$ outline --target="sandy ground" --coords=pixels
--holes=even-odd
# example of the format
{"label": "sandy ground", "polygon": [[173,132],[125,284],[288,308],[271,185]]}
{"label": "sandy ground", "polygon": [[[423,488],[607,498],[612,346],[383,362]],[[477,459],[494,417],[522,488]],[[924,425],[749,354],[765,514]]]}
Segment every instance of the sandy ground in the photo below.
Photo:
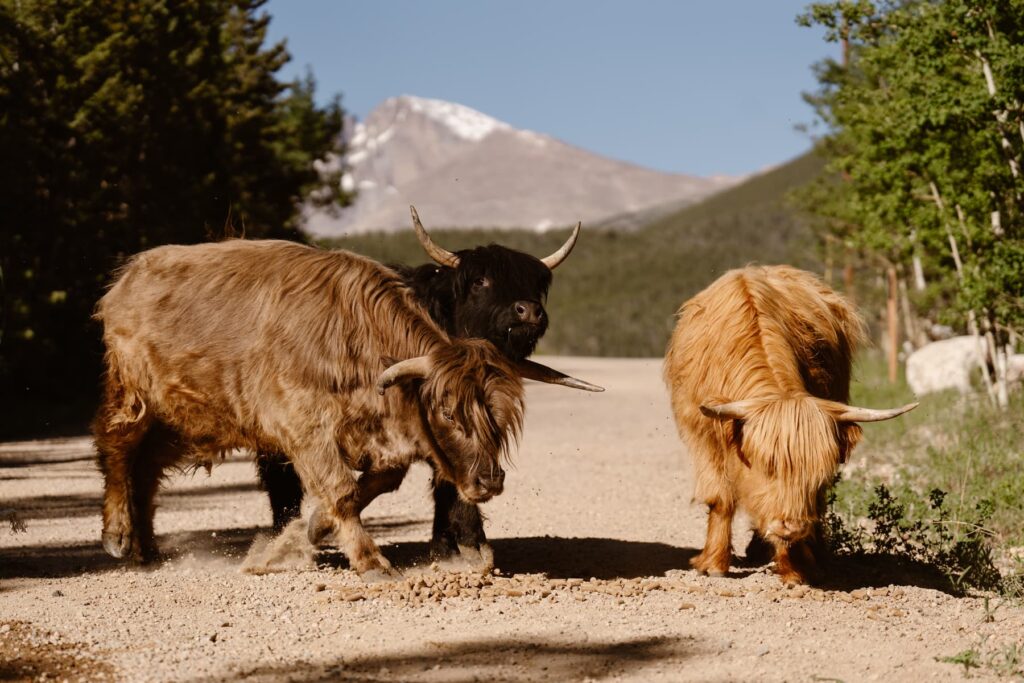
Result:
{"label": "sandy ground", "polygon": [[[15,508],[28,531],[15,534],[0,526],[0,680],[32,678],[205,681],[209,680],[510,681],[533,680],[947,680],[962,677],[963,668],[937,661],[984,642],[1020,641],[1024,620],[1020,608],[1003,605],[988,617],[982,598],[959,598],[929,587],[927,579],[888,572],[885,567],[838,563],[823,590],[784,589],[766,567],[735,568],[729,577],[710,579],[686,569],[703,542],[705,511],[691,502],[690,466],[671,422],[658,361],[555,358],[549,364],[607,387],[600,395],[530,384],[525,434],[503,495],[485,506],[499,577],[452,573],[424,562],[432,512],[426,466],[416,466],[398,492],[378,499],[364,514],[368,528],[408,578],[390,586],[365,586],[337,554],[321,553],[313,566],[295,558],[287,570],[253,576],[240,570],[252,546],[265,543],[271,513],[247,458],[230,458],[211,473],[176,477],[160,496],[156,524],[159,543],[169,559],[159,566],[140,570],[121,566],[100,549],[100,482],[88,438],[0,445],[0,508]],[[747,536],[738,525],[736,547],[741,552]]]}

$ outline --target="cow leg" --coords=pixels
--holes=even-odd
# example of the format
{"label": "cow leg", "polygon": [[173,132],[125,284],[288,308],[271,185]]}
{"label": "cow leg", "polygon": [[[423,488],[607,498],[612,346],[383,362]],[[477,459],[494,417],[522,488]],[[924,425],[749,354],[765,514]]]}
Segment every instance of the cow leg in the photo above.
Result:
{"label": "cow leg", "polygon": [[262,487],[267,493],[271,504],[273,520],[273,528],[275,532],[280,532],[293,520],[300,516],[303,497],[302,485],[293,465],[283,454],[259,452],[256,458],[257,471]]}
{"label": "cow leg", "polygon": [[493,568],[493,552],[487,541],[483,526],[484,519],[478,505],[465,502],[459,498],[454,483],[438,479],[435,474],[433,482],[435,509],[432,537],[430,543],[430,554],[432,559],[446,559],[458,553],[483,568]]}
{"label": "cow leg", "polygon": [[713,576],[723,576],[728,573],[731,557],[731,531],[732,521],[735,511],[735,506],[719,500],[713,500],[709,503],[709,511],[707,533],[705,545],[701,553],[690,561],[691,566],[699,572]]}
{"label": "cow leg", "polygon": [[[332,439],[328,435],[324,440],[324,447],[304,454],[292,460],[305,486],[319,498],[322,508],[317,516],[327,516],[331,521],[341,548],[348,558],[352,568],[362,575],[389,574],[393,573],[391,566],[362,525],[360,518],[360,486],[352,471],[342,460]],[[369,489],[371,484],[367,482],[364,486]]]}
{"label": "cow leg", "polygon": [[158,555],[153,534],[154,497],[165,469],[178,460],[181,450],[179,441],[173,433],[161,424],[141,421],[113,429],[97,428],[96,441],[100,467],[104,477],[103,531],[102,538],[104,549],[114,557],[137,563],[145,563],[156,559]]}
{"label": "cow leg", "polygon": [[[358,480],[358,500],[357,507],[359,515],[378,496],[395,490],[399,487],[407,472],[407,468],[400,468],[380,471],[369,471],[362,474]],[[307,537],[310,543],[315,546],[324,545],[327,539],[335,530],[333,522],[329,515],[324,514],[320,506],[316,506],[312,512],[307,528]]]}

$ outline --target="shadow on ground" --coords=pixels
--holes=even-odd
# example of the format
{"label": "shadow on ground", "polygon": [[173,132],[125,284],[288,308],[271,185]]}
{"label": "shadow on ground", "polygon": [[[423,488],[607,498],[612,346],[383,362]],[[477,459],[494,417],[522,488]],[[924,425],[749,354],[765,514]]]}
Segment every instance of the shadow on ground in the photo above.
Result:
{"label": "shadow on ground", "polygon": [[[688,560],[699,552],[690,548],[681,548],[662,543],[640,542],[601,538],[566,538],[545,536],[541,537],[508,538],[492,540],[496,566],[504,574],[544,573],[550,578],[588,578],[608,579],[662,576],[670,570],[689,567]],[[381,546],[381,551],[394,566],[400,569],[431,563],[427,542],[405,542]],[[331,549],[317,554],[317,563],[334,569],[348,568],[347,558],[338,551]],[[373,536],[372,526],[368,524],[368,529]]]}
{"label": "shadow on ground", "polygon": [[[19,498],[10,502],[10,506],[17,511],[19,518],[25,521],[37,519],[54,519],[100,515],[102,507],[102,495],[99,493],[55,494]],[[255,492],[259,490],[255,482],[246,482],[173,489],[161,491],[157,497],[158,505],[164,501],[174,501],[174,508],[178,510],[201,509],[209,507],[209,503],[203,499],[213,496]]]}
{"label": "shadow on ground", "polygon": [[685,660],[706,650],[695,640],[661,637],[589,642],[571,644],[523,638],[513,639],[488,639],[448,642],[432,642],[419,649],[406,652],[387,653],[320,663],[291,663],[285,666],[247,669],[223,676],[225,680],[241,680],[261,682],[284,680],[299,682],[330,681],[468,681],[596,680],[627,675],[649,666],[665,665],[682,666]]}
{"label": "shadow on ground", "polygon": [[[108,555],[100,545],[98,526],[95,541],[86,543],[17,546],[0,549],[0,579],[71,576],[118,569],[133,571],[146,571],[161,565],[157,563],[140,567],[133,567]],[[158,535],[157,541],[162,553],[161,562],[171,562],[191,555],[218,558],[240,566],[258,533],[270,534],[270,527],[250,526],[220,530],[199,530]],[[421,519],[403,518],[380,518],[365,525],[371,535],[400,531],[407,527],[422,527],[429,530],[429,523]],[[31,543],[31,525],[28,533],[18,535]],[[334,564],[348,566],[341,554],[337,554],[341,559]]]}

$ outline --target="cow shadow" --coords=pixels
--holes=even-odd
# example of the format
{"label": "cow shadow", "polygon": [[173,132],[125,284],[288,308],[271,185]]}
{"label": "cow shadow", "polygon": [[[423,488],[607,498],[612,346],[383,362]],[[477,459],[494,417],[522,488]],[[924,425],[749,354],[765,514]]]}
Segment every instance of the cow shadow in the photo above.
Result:
{"label": "cow shadow", "polygon": [[[104,551],[99,541],[99,530],[95,541],[80,543],[63,543],[48,545],[27,545],[10,547],[0,550],[0,580],[19,578],[54,578],[117,570],[147,572],[170,563],[196,558],[222,561],[227,566],[240,566],[258,536],[274,534],[268,526],[253,525],[239,528],[194,530],[157,535],[157,542],[162,553],[159,561],[143,566],[133,566],[110,556]],[[380,518],[365,525],[369,533],[403,532],[408,528],[429,527],[424,520],[412,518]],[[30,534],[32,517],[26,516]]]}
{"label": "cow shadow", "polygon": [[594,639],[587,642],[563,643],[547,638],[485,638],[437,643],[399,651],[360,655],[317,662],[290,662],[284,665],[251,667],[223,677],[223,680],[242,680],[260,682],[287,680],[303,683],[326,681],[415,681],[420,680],[475,681],[596,680],[634,675],[645,667],[671,662],[672,667],[682,666],[687,659],[711,652],[711,647],[694,638],[649,636],[624,639]]}
{"label": "cow shadow", "polygon": [[[849,592],[858,589],[897,586],[926,588],[957,596],[963,595],[963,590],[959,588],[935,565],[884,554],[858,554],[852,555],[829,556],[821,565],[824,577],[811,586],[827,591]],[[769,571],[769,564],[740,557],[730,571],[729,576],[738,577]]]}
{"label": "cow shadow", "polygon": [[[628,541],[606,538],[570,538],[543,536],[492,539],[491,544],[494,551],[495,567],[505,574],[544,574],[551,578],[568,578],[627,579],[651,576],[664,576],[668,571],[688,568],[690,559],[700,550],[653,542]],[[381,546],[381,551],[394,567],[404,569],[431,564],[427,542],[400,542]],[[344,555],[333,548],[317,553],[316,561],[325,568],[346,569],[349,565]]]}

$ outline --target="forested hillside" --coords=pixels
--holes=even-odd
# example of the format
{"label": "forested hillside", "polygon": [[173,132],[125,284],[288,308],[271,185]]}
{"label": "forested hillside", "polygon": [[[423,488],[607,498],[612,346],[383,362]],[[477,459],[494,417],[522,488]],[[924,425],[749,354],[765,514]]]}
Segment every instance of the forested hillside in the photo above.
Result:
{"label": "forested hillside", "polygon": [[[786,202],[787,191],[812,179],[821,171],[822,161],[809,153],[637,231],[627,232],[585,230],[569,260],[557,270],[547,307],[553,322],[539,349],[542,353],[623,356],[661,356],[679,305],[726,270],[750,263],[786,263],[819,270],[817,250],[809,224]],[[421,216],[436,241],[453,250],[494,242],[541,256],[554,251],[567,237],[568,229],[537,233],[526,231],[473,231],[432,229],[429,215]],[[426,257],[411,231],[395,234],[370,234],[329,241],[329,246],[349,249],[388,262],[423,263]]]}

